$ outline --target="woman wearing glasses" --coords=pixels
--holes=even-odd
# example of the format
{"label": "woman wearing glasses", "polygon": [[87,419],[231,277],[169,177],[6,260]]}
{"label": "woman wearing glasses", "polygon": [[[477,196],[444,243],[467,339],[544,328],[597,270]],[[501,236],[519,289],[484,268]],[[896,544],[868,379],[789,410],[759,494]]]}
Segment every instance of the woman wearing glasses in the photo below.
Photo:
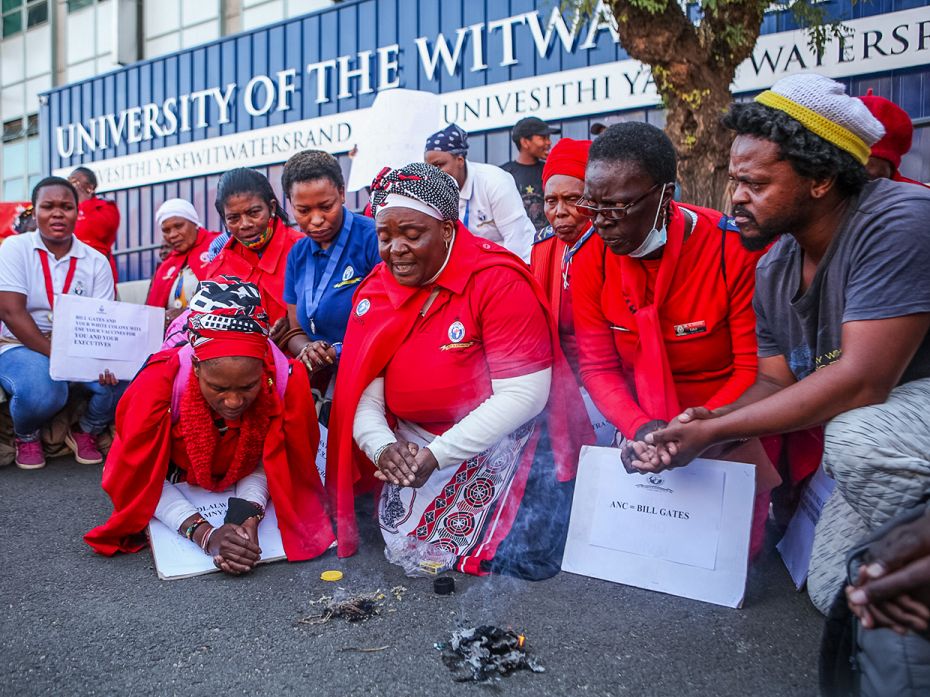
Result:
{"label": "woman wearing glasses", "polygon": [[[612,125],[591,145],[585,177],[584,196],[575,207],[590,217],[598,234],[576,255],[571,283],[582,380],[598,408],[618,430],[618,442],[624,440],[622,457],[628,467],[634,448],[646,448],[645,437],[691,406],[715,408],[738,398],[754,381],[757,365],[754,311],[752,307],[755,265],[760,254],[747,252],[721,212],[673,202],[677,165],[676,154],[668,137],[659,128],[643,123],[628,122]],[[767,492],[757,500],[752,543],[753,555],[761,549],[768,498]]]}

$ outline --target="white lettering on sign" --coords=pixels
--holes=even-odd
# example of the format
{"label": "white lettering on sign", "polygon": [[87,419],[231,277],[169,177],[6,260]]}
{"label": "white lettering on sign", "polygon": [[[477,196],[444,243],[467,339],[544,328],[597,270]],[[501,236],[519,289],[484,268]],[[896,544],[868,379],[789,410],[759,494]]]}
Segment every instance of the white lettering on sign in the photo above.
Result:
{"label": "white lettering on sign", "polygon": [[[444,123],[456,122],[471,133],[509,127],[521,117],[531,115],[544,119],[561,119],[656,106],[660,103],[649,67],[631,59],[558,72],[440,94]],[[739,67],[732,88],[735,93],[763,90],[785,75],[811,70],[836,78],[924,65],[930,62],[930,24],[925,7],[845,22],[850,35],[830,41],[820,56],[809,47],[806,33],[800,30],[760,36],[752,56]],[[351,150],[353,125],[366,110],[352,111],[147,151],[102,161],[84,163],[96,172],[104,192],[222,171],[231,165],[258,166],[280,163],[302,148],[316,148],[335,153]],[[57,153],[63,158],[201,128],[210,123],[229,123],[237,88],[234,82],[224,86],[167,98],[161,106],[149,104],[56,128]],[[404,81],[399,60],[401,46],[394,44],[308,65],[302,77],[293,67],[271,76],[255,75],[242,91],[243,109],[252,116],[291,109],[297,89],[306,90],[318,104],[403,86]],[[582,50],[594,36],[615,35],[609,20],[601,14],[584,28],[576,19],[570,24],[556,7],[544,23],[538,11],[461,28],[450,42],[441,34],[432,44],[422,36],[415,40],[422,70],[432,79],[464,69],[478,71],[487,69],[487,41],[498,40],[502,65],[511,59],[504,36],[527,30],[540,57],[556,50]],[[53,173],[66,175],[72,168],[63,166]]]}

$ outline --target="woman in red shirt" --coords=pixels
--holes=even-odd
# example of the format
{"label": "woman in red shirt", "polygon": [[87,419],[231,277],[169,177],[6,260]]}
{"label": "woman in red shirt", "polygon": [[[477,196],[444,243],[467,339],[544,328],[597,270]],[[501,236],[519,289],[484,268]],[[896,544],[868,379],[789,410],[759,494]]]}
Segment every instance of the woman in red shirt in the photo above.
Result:
{"label": "woman in red shirt", "polygon": [[[354,507],[355,483],[380,479],[379,522],[389,549],[435,546],[450,553],[458,570],[474,574],[502,571],[530,578],[551,577],[559,568],[571,494],[556,482],[572,478],[582,440],[593,440],[575,381],[559,347],[557,330],[547,310],[544,294],[521,261],[498,245],[474,237],[458,221],[458,188],[453,179],[433,166],[418,162],[378,176],[371,190],[382,261],[360,285],[350,317],[331,415],[327,485],[334,500],[340,557],[354,553],[357,547]],[[538,445],[545,430],[555,452]],[[546,412],[547,429],[538,418],[549,402],[557,407]]]}
{"label": "woman in red shirt", "polygon": [[286,317],[287,308],[283,298],[287,256],[291,248],[303,235],[287,225],[287,217],[266,177],[254,170],[243,167],[225,172],[217,187],[216,208],[230,233],[229,241],[207,268],[208,279],[221,274],[235,276],[258,286],[272,325]]}
{"label": "woman in red shirt", "polygon": [[[734,401],[754,382],[757,365],[755,318],[752,307],[755,267],[759,254],[746,251],[721,212],[673,202],[677,165],[676,155],[670,140],[660,129],[647,124],[630,122],[611,125],[591,146],[586,173],[584,199],[575,205],[592,219],[598,235],[575,256],[572,289],[582,380],[597,406],[628,443],[624,446],[624,463],[630,463],[631,442],[645,448],[644,438],[690,406],[714,408]],[[767,490],[759,496],[753,533],[753,552],[760,550],[769,495]]]}
{"label": "woman in red shirt", "polygon": [[[324,507],[322,483],[313,464],[320,437],[306,371],[284,357],[268,339],[268,322],[256,286],[229,276],[203,282],[191,302],[188,329],[190,344],[153,355],[128,388],[117,409],[115,438],[103,471],[103,487],[113,501],[114,511],[107,522],[86,534],[85,540],[97,553],[137,552],[145,543],[143,532],[153,516],[201,547],[228,574],[249,572],[259,559],[258,530],[268,497],[273,501],[287,558],[292,561],[311,559],[326,551],[335,537]],[[179,481],[215,492],[231,490],[230,506],[225,524],[214,528],[173,484]]]}

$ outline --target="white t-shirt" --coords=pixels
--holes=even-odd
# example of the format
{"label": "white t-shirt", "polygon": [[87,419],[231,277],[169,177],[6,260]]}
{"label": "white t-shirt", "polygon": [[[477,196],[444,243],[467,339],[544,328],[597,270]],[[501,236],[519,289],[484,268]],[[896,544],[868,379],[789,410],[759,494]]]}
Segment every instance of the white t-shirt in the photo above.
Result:
{"label": "white t-shirt", "polygon": [[460,191],[459,218],[474,235],[499,243],[529,264],[531,248],[536,231],[525,210],[521,196],[512,175],[497,166],[481,163],[466,161],[466,179]]}
{"label": "white t-shirt", "polygon": [[[70,251],[59,260],[46,248],[39,231],[8,237],[0,246],[0,292],[16,292],[26,296],[26,307],[41,332],[46,333],[52,330],[51,314],[39,250],[46,250],[54,295],[60,295],[64,286],[72,257],[77,259],[69,294],[108,300],[114,300],[114,283],[110,264],[103,255],[74,237]],[[5,324],[1,326],[0,337],[16,339]],[[0,347],[0,353],[15,346],[3,343]]]}

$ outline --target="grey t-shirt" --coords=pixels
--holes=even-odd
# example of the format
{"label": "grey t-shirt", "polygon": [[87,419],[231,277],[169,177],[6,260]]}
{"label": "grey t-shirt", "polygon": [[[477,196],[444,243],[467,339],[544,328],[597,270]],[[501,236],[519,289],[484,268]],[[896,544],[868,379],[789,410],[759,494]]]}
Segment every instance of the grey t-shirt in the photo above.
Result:
{"label": "grey t-shirt", "polygon": [[[930,190],[916,185],[881,179],[869,183],[857,199],[853,200],[844,220],[819,266],[808,290],[801,294],[802,249],[791,235],[784,235],[759,262],[756,272],[756,285],[753,303],[757,318],[758,353],[760,357],[784,355],[792,372],[799,381],[816,370],[838,360],[842,352],[841,333],[844,322],[890,318],[930,312]],[[903,375],[901,383],[930,376],[930,337],[928,333]]]}

